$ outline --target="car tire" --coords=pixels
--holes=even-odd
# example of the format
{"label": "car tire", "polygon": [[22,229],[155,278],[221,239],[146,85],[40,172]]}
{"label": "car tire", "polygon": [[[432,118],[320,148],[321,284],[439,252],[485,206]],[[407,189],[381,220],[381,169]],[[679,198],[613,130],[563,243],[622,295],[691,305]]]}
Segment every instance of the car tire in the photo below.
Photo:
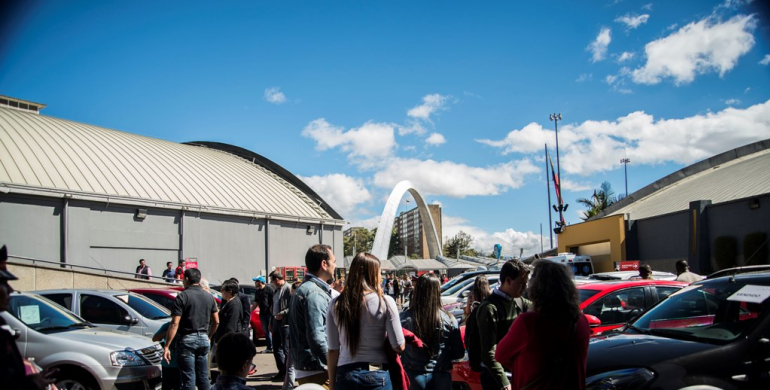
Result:
{"label": "car tire", "polygon": [[56,376],[56,386],[61,390],[100,390],[99,386],[91,375],[81,369],[62,369]]}

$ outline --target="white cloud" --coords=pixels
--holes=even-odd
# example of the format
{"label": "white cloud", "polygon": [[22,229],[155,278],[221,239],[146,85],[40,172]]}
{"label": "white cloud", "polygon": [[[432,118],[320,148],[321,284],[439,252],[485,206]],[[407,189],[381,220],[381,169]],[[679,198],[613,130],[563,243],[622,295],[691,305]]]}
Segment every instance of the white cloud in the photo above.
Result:
{"label": "white cloud", "polygon": [[331,125],[322,117],[309,123],[303,130],[302,135],[316,141],[316,149],[321,151],[336,148],[348,153],[348,157],[363,163],[375,161],[390,156],[397,145],[395,139],[395,125],[387,123],[380,123],[368,122],[358,128],[354,128],[347,131],[342,127]]}
{"label": "white cloud", "polygon": [[370,230],[374,228],[377,228],[380,220],[381,215],[376,215],[366,219],[355,219],[350,221],[350,227],[363,227]]}
{"label": "white cloud", "polygon": [[322,176],[299,177],[303,181],[317,193],[336,211],[343,216],[352,214],[358,205],[370,201],[372,197],[361,179],[355,178],[342,174],[331,174]]}
{"label": "white cloud", "polygon": [[562,188],[566,191],[570,191],[577,192],[582,191],[591,190],[597,187],[587,183],[583,183],[574,181],[567,179],[561,181]]}
{"label": "white cloud", "polygon": [[[518,256],[520,252],[520,248],[524,248],[523,257],[531,256],[536,253],[540,253],[541,235],[531,232],[519,232],[512,229],[507,229],[502,232],[497,232],[489,233],[475,226],[469,224],[469,221],[463,218],[454,217],[444,214],[442,217],[442,229],[444,237],[453,237],[460,231],[467,233],[473,237],[472,247],[483,254],[488,254],[492,252],[495,244],[500,244],[502,247],[502,254],[506,256]],[[548,236],[544,236],[543,241],[544,248],[548,248],[549,242]],[[453,257],[455,254],[444,254],[444,256]],[[548,226],[544,226],[544,231],[547,231]]]}
{"label": "white cloud", "polygon": [[433,133],[424,141],[429,145],[433,145],[435,146],[440,145],[446,143],[446,139],[445,138],[442,134],[437,133]]}
{"label": "white cloud", "polygon": [[649,18],[649,14],[635,15],[627,14],[614,20],[619,23],[625,24],[628,29],[636,29],[641,25],[647,22]]}
{"label": "white cloud", "polygon": [[611,85],[616,81],[618,77],[614,75],[607,75],[605,79],[605,82],[610,85]]}
{"label": "white cloud", "polygon": [[653,9],[653,5],[652,3],[648,3],[641,7],[641,9],[648,11],[651,11]]}
{"label": "white cloud", "polygon": [[764,65],[766,65],[765,66],[770,64],[770,54],[766,54],[763,58],[763,59],[759,61],[759,64]]}
{"label": "white cloud", "polygon": [[644,66],[633,71],[633,79],[636,83],[647,84],[657,84],[664,78],[672,78],[676,85],[691,83],[697,75],[717,71],[721,77],[736,66],[739,58],[748,52],[754,45],[755,41],[752,33],[757,23],[753,16],[738,15],[725,22],[716,22],[710,18],[688,24],[669,36],[648,43],[645,47],[647,61]]}
{"label": "white cloud", "polygon": [[586,73],[582,74],[574,81],[581,83],[592,79],[592,74],[590,73],[586,74]]}
{"label": "white cloud", "polygon": [[747,87],[744,91],[744,95],[745,94],[751,91],[751,87]]}
{"label": "white cloud", "polygon": [[280,91],[280,87],[271,87],[264,90],[264,99],[269,102],[275,104],[279,104],[286,103],[287,99],[284,93]]}
{"label": "white cloud", "polygon": [[741,100],[733,98],[725,100],[725,104],[729,106],[737,105],[741,104]]}
{"label": "white cloud", "polygon": [[597,62],[605,59],[608,46],[611,42],[611,29],[606,27],[602,27],[602,28],[594,41],[590,43],[586,50],[590,51],[592,54],[592,62]]}
{"label": "white cloud", "polygon": [[633,59],[635,56],[636,55],[632,52],[623,52],[618,58],[617,62],[620,63]]}
{"label": "white cloud", "polygon": [[541,172],[528,159],[491,166],[483,167],[474,167],[449,161],[442,161],[396,158],[383,163],[383,168],[374,175],[374,184],[380,187],[391,189],[402,180],[409,180],[425,195],[441,195],[460,198],[468,196],[476,196],[497,195],[508,190],[522,187],[525,176]]}
{"label": "white cloud", "polygon": [[[741,110],[730,107],[718,112],[678,119],[656,119],[651,115],[641,111],[631,113],[614,121],[587,121],[577,125],[569,124],[560,127],[559,136],[562,173],[585,175],[617,169],[617,160],[626,152],[634,165],[651,165],[672,162],[679,164],[689,164],[739,146],[765,139],[770,138],[770,100]],[[501,140],[477,140],[478,142],[502,149],[503,154],[518,153],[529,155],[539,155],[545,143],[553,144],[554,132],[543,128],[538,123],[530,123],[523,128],[514,130]]]}

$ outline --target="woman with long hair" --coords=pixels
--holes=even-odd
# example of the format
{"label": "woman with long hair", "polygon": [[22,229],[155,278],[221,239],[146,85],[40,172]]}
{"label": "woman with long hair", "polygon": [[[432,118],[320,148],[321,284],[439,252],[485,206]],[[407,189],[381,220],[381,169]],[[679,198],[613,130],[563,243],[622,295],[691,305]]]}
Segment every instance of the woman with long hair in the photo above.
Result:
{"label": "woman with long hair", "polygon": [[388,368],[386,352],[383,346],[387,336],[391,348],[398,353],[402,353],[406,345],[395,302],[392,297],[384,295],[380,282],[380,260],[370,253],[358,253],[352,261],[347,276],[347,284],[340,296],[332,300],[327,315],[328,359],[328,371],[331,390],[376,389],[391,390],[392,385]]}
{"label": "woman with long hair", "polygon": [[486,275],[480,275],[475,278],[474,284],[468,297],[467,298],[464,310],[464,318],[468,318],[473,309],[478,306],[481,302],[491,294],[491,289]]}
{"label": "woman with long hair", "polygon": [[419,277],[409,309],[401,313],[401,324],[403,328],[412,332],[423,341],[424,347],[420,349],[408,343],[402,358],[402,363],[410,381],[410,390],[417,390],[434,389],[439,390],[450,389],[452,385],[451,371],[452,367],[452,360],[458,359],[464,356],[464,349],[460,332],[456,319],[442,308],[441,300],[440,279],[435,274],[427,273]]}
{"label": "woman with long hair", "polygon": [[578,293],[569,271],[565,265],[545,260],[539,260],[534,263],[534,270],[530,281],[529,298],[532,302],[532,311],[519,315],[504,338],[498,344],[494,358],[513,373],[512,388],[532,390],[537,389],[585,389],[586,360],[589,336],[589,326],[579,307]]}

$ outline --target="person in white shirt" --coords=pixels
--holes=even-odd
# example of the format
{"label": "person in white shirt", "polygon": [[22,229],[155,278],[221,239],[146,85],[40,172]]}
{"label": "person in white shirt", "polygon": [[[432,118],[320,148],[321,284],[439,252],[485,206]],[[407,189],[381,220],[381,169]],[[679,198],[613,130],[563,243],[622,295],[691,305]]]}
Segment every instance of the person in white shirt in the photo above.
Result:
{"label": "person in white shirt", "polygon": [[689,266],[686,260],[682,259],[676,262],[677,281],[685,282],[690,284],[704,279],[704,277],[690,271]]}

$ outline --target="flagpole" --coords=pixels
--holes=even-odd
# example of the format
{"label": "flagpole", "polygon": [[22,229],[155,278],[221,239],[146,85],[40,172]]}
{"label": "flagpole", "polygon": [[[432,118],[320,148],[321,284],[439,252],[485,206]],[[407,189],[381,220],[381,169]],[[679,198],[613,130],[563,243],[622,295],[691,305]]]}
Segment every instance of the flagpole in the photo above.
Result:
{"label": "flagpole", "polygon": [[550,189],[550,179],[549,175],[550,173],[548,163],[549,160],[547,144],[545,144],[545,160],[546,170],[547,188],[548,202],[549,230],[549,249],[553,248],[553,227],[551,211],[552,204],[551,200]]}

